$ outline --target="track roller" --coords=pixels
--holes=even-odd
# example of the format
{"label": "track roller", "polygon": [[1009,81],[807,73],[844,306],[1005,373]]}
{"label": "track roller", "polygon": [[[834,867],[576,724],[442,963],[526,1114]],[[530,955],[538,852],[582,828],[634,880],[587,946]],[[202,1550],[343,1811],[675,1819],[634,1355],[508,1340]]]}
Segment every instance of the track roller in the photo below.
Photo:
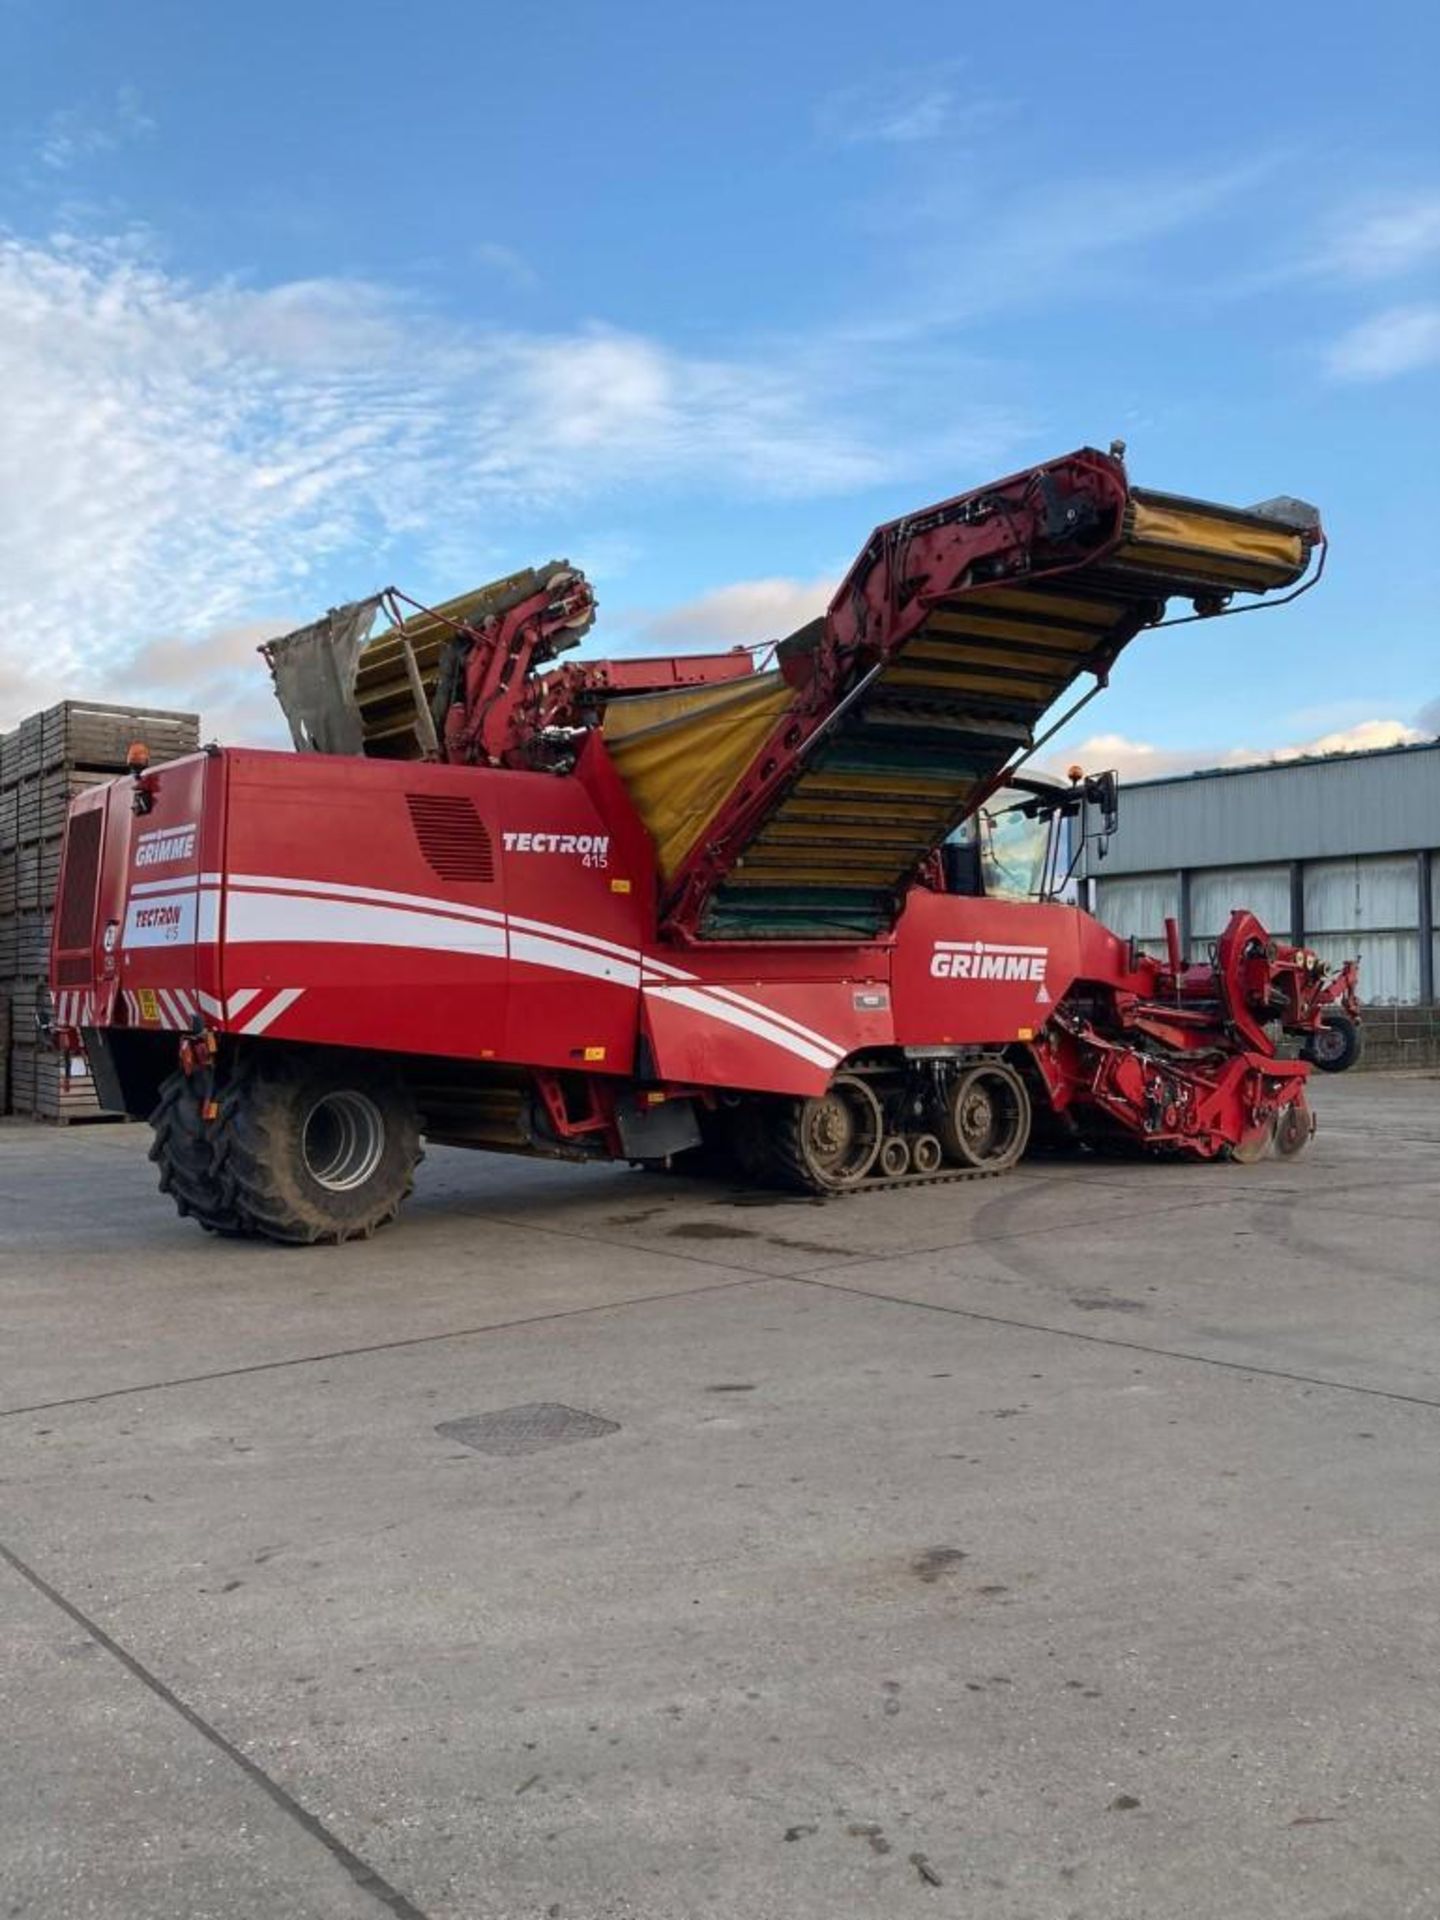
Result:
{"label": "track roller", "polygon": [[869,1083],[858,1075],[838,1073],[824,1095],[784,1101],[774,1121],[771,1142],[771,1171],[786,1184],[810,1192],[845,1191],[865,1180],[879,1156],[884,1132],[881,1105]]}
{"label": "track roller", "polygon": [[993,1059],[963,1070],[947,1092],[937,1131],[947,1157],[960,1165],[988,1172],[1004,1171],[1020,1160],[1029,1138],[1031,1122],[1030,1096],[1022,1078],[1003,1061]]}
{"label": "track roller", "polygon": [[914,1136],[910,1143],[910,1154],[915,1171],[920,1174],[928,1175],[937,1173],[943,1163],[944,1153],[941,1141],[936,1135],[927,1133]]}
{"label": "track roller", "polygon": [[904,1136],[890,1135],[883,1141],[878,1158],[877,1166],[880,1173],[887,1178],[901,1177],[911,1169],[911,1145]]}

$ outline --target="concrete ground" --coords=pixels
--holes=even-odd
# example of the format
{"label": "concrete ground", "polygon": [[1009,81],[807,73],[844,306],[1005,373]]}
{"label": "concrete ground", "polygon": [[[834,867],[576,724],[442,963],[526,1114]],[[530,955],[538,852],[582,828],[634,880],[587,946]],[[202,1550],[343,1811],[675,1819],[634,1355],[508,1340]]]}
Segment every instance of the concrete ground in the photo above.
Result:
{"label": "concrete ground", "polygon": [[[1304,1159],[1246,1169],[1036,1162],[1005,1181],[810,1206],[644,1175],[433,1153],[403,1224],[366,1246],[297,1252],[206,1240],[155,1194],[141,1129],[0,1127],[0,1632],[0,1915],[118,1920],[419,1915],[435,1920],[891,1920],[895,1917],[1379,1920],[1440,1913],[1440,1077],[1361,1075],[1319,1084],[1320,1134]],[[471,1417],[539,1404],[597,1416],[570,1443],[480,1451]]]}

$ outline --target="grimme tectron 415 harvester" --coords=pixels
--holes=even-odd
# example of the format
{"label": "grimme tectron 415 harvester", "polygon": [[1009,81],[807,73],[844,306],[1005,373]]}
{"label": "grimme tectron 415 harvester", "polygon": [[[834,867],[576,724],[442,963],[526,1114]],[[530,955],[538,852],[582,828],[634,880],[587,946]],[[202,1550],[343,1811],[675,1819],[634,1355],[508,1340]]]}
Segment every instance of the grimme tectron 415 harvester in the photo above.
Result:
{"label": "grimme tectron 415 harvester", "polygon": [[[555,663],[592,624],[594,600],[582,574],[559,562],[408,616],[392,589],[264,649],[299,753],[211,748],[86,793],[68,827],[51,963],[56,1043],[88,1057],[104,1105],[152,1119],[162,1188],[207,1229],[295,1242],[351,1238],[391,1218],[409,1190],[422,1138],[489,1150],[650,1163],[724,1150],[745,1178],[831,1192],[999,1174],[1017,1162],[1032,1135],[1209,1159],[1296,1152],[1311,1136],[1304,1061],[1279,1057],[1278,1033],[1318,1034],[1338,987],[1313,954],[1277,945],[1249,912],[1236,911],[1205,962],[1146,954],[1046,888],[1027,902],[984,896],[954,849],[953,830],[1014,780],[1043,716],[1076,685],[1102,686],[1125,644],[1168,617],[1208,618],[1304,590],[1324,560],[1318,515],[1289,498],[1240,511],[1132,488],[1118,450],[1082,450],[883,526],[868,541],[824,615],[779,644],[764,667],[747,653]],[[1101,776],[1021,804],[1083,822],[1113,806],[1113,780]],[[366,639],[382,604],[392,624]]]}

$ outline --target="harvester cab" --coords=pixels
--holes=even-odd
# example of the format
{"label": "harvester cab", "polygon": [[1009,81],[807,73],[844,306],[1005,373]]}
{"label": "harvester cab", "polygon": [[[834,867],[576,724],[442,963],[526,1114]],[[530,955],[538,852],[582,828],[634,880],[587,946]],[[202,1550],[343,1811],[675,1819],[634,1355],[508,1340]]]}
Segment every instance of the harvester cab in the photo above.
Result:
{"label": "harvester cab", "polygon": [[928,877],[931,884],[953,894],[1012,900],[1075,902],[1080,878],[1090,864],[1103,860],[1119,818],[1118,776],[1112,771],[1090,776],[1073,767],[1068,781],[1033,773],[1017,774],[962,822],[937,852],[936,865]]}

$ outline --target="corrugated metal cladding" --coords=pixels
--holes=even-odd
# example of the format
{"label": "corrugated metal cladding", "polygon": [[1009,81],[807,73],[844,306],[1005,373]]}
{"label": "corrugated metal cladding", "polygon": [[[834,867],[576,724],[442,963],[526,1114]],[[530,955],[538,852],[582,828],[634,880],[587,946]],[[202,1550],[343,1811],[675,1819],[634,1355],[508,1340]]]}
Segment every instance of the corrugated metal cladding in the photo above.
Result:
{"label": "corrugated metal cladding", "polygon": [[1121,786],[1120,826],[1106,861],[1090,871],[1103,877],[1166,869],[1225,866],[1433,848],[1440,842],[1440,744]]}
{"label": "corrugated metal cladding", "polygon": [[1301,939],[1332,964],[1357,955],[1361,964],[1361,999],[1371,1004],[1410,1004],[1433,997],[1440,964],[1440,742],[1432,746],[1137,785],[1122,793],[1120,824],[1106,861],[1092,866],[1095,911],[1108,926],[1162,954],[1165,918],[1173,915],[1197,952],[1216,938],[1235,907],[1248,907],[1280,939]]}

